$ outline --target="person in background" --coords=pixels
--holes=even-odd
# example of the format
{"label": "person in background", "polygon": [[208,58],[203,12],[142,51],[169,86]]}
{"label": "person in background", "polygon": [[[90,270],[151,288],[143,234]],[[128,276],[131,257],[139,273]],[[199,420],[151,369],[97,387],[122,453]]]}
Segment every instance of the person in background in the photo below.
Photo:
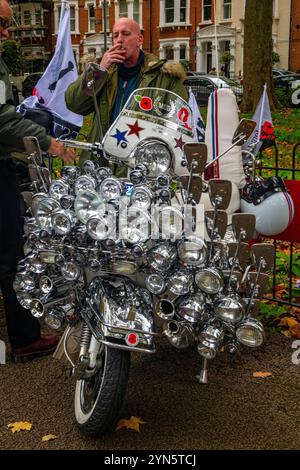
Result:
{"label": "person in background", "polygon": [[[113,46],[104,53],[99,65],[92,64],[95,71],[94,78],[102,129],[104,135],[121,110],[131,93],[137,88],[156,87],[172,91],[187,101],[188,93],[183,83],[185,76],[183,68],[179,63],[159,59],[154,55],[142,51],[143,38],[138,23],[131,19],[123,17],[116,22],[113,28]],[[85,71],[74,83],[69,86],[65,94],[66,105],[72,111],[78,114],[87,115],[94,111],[94,105],[92,95],[87,89],[87,75]],[[88,142],[99,142],[100,136],[97,119],[94,119]],[[85,160],[91,158],[90,152],[84,150],[81,155],[81,163]],[[105,165],[104,160],[101,164]]]}
{"label": "person in background", "polygon": [[[38,140],[42,150],[58,156],[67,164],[73,163],[76,155],[73,149],[65,149],[63,144],[48,136],[44,128],[24,118],[15,111],[8,69],[0,55],[0,284],[4,305],[8,335],[11,346],[13,359],[17,362],[25,362],[36,357],[51,353],[55,348],[60,338],[56,335],[41,335],[39,321],[31,315],[30,311],[22,308],[17,299],[13,288],[13,284],[18,262],[23,256],[22,249],[22,233],[20,211],[20,196],[14,162],[11,156],[12,152],[24,152],[23,137],[28,136],[35,136]],[[7,0],[0,0],[0,38],[9,38],[9,29],[12,19],[12,8]]]}
{"label": "person in background", "polygon": [[216,75],[217,74],[216,69],[216,67],[211,67],[213,68],[209,71],[209,75]]}

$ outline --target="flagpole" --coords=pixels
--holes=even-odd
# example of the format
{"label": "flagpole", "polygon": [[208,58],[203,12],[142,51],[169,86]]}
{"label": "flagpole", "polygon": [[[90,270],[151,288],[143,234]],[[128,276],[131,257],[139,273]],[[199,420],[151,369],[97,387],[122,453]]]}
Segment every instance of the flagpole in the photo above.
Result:
{"label": "flagpole", "polygon": [[217,19],[216,4],[216,0],[214,0],[214,28],[215,50],[216,66],[217,74],[217,78],[219,78],[219,61],[218,52],[217,33]]}
{"label": "flagpole", "polygon": [[62,19],[67,6],[67,2],[68,4],[67,0],[61,0],[61,6],[60,21],[60,23]]}
{"label": "flagpole", "polygon": [[258,129],[257,141],[256,144],[260,142],[261,126],[262,126],[263,112],[265,104],[266,91],[267,87],[267,83],[264,84],[263,95],[262,104],[260,114],[259,124]]}

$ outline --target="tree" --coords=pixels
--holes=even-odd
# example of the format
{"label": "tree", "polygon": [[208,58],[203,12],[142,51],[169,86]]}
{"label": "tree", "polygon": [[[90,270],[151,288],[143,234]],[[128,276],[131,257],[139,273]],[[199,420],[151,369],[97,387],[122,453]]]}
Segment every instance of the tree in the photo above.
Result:
{"label": "tree", "polygon": [[262,94],[264,84],[267,83],[267,88],[271,110],[275,108],[277,104],[274,94],[272,72],[272,51],[273,47],[272,40],[272,28],[273,0],[246,0],[245,13],[244,36],[244,45],[243,86],[244,90],[241,108],[243,112],[253,111],[255,108]]}
{"label": "tree", "polygon": [[17,41],[11,40],[7,40],[3,42],[3,48],[2,57],[6,63],[7,66],[11,74],[18,75],[22,73],[23,69],[23,63],[21,53],[21,49],[20,45]]}

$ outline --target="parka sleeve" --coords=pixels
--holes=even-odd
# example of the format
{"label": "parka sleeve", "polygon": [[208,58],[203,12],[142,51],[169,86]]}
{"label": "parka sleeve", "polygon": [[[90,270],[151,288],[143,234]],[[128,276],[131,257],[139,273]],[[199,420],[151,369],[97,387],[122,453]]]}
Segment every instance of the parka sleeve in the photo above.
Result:
{"label": "parka sleeve", "polygon": [[17,113],[14,106],[9,104],[0,105],[0,136],[1,154],[3,154],[3,150],[8,154],[14,151],[24,151],[25,149],[23,143],[23,137],[28,136],[35,136],[38,140],[42,150],[46,151],[49,147],[51,143],[51,138],[46,133],[44,128],[27,119],[24,119],[20,113]]}
{"label": "parka sleeve", "polygon": [[93,112],[94,110],[94,106],[92,97],[88,96],[82,91],[84,74],[82,74],[77,80],[70,85],[67,89],[65,93],[65,100],[67,108],[73,112],[77,114],[85,116]]}

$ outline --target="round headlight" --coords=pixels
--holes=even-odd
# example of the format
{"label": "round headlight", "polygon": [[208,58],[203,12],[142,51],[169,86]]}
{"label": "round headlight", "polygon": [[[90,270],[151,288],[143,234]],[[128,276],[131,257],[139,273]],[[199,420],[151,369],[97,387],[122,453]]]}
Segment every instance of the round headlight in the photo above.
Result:
{"label": "round headlight", "polygon": [[99,190],[99,194],[107,201],[118,199],[119,199],[122,191],[122,185],[118,179],[114,177],[106,177],[100,184]]}
{"label": "round headlight", "polygon": [[71,262],[65,262],[60,266],[61,273],[67,281],[75,281],[79,278],[80,274],[80,269],[78,265],[73,262],[69,261]]}
{"label": "round headlight", "polygon": [[44,198],[38,202],[35,212],[35,217],[37,224],[40,229],[49,230],[52,228],[52,223],[51,219],[52,213],[56,210],[60,209],[60,207],[59,202],[52,198]]}
{"label": "round headlight", "polygon": [[223,278],[217,270],[213,268],[207,268],[200,271],[195,274],[195,282],[199,288],[203,291],[208,294],[215,294],[219,292],[223,286],[224,283]]}
{"label": "round headlight", "polygon": [[21,291],[26,292],[31,292],[35,287],[35,282],[33,278],[30,275],[17,273],[14,280],[13,285],[15,292]]}
{"label": "round headlight", "polygon": [[242,344],[246,346],[255,348],[261,346],[264,342],[265,336],[263,326],[259,321],[252,319],[248,319],[250,320],[246,320],[239,325],[236,330],[236,336],[238,341]]}
{"label": "round headlight", "polygon": [[157,273],[153,273],[153,274],[148,275],[145,280],[145,283],[148,290],[152,293],[157,295],[158,294],[162,293],[165,289],[165,283],[164,279],[161,275]]}
{"label": "round headlight", "polygon": [[73,184],[75,180],[80,174],[81,171],[79,167],[77,166],[63,166],[61,169],[61,178],[68,183]]}
{"label": "round headlight", "polygon": [[29,270],[37,274],[41,274],[42,273],[46,270],[47,266],[41,261],[39,257],[34,257],[28,259],[29,263]]}
{"label": "round headlight", "polygon": [[44,320],[47,325],[51,328],[56,330],[60,328],[63,322],[64,318],[64,312],[57,309],[55,311],[51,311],[46,314],[45,315]]}
{"label": "round headlight", "polygon": [[42,317],[44,313],[44,308],[42,302],[38,299],[34,299],[31,301],[30,308],[31,313],[34,317],[38,318]]}
{"label": "round headlight", "polygon": [[153,177],[163,174],[169,169],[171,162],[171,156],[170,152],[168,148],[165,144],[158,141],[151,141],[136,150],[135,157],[135,164],[145,164],[149,171],[148,176]]}
{"label": "round headlight", "polygon": [[205,315],[205,301],[203,295],[198,293],[191,296],[183,300],[178,306],[176,312],[182,317],[186,320],[192,323],[196,323],[203,320]]}
{"label": "round headlight", "polygon": [[48,195],[45,193],[37,193],[33,195],[31,205],[31,209],[33,216],[35,216],[36,210],[39,202],[43,199],[48,198]]}
{"label": "round headlight", "polygon": [[102,197],[94,191],[86,190],[79,193],[75,200],[74,206],[76,215],[81,222],[85,224],[90,218],[95,217],[100,217],[104,215],[105,211],[105,204]]}
{"label": "round headlight", "polygon": [[53,284],[51,279],[47,276],[41,276],[40,280],[39,281],[39,287],[42,293],[45,294],[49,294],[53,288]]}
{"label": "round headlight", "polygon": [[95,170],[96,169],[95,164],[92,160],[86,160],[83,164],[82,166],[85,173],[88,174],[92,174]]}
{"label": "round headlight", "polygon": [[115,233],[115,228],[116,222],[115,217],[109,215],[99,218],[93,217],[87,221],[87,231],[90,237],[95,240],[102,240],[113,237]]}
{"label": "round headlight", "polygon": [[54,180],[50,185],[49,189],[49,193],[51,197],[57,200],[60,200],[62,196],[67,195],[69,191],[69,187],[68,184],[67,184],[61,180]]}
{"label": "round headlight", "polygon": [[148,213],[140,213],[137,217],[129,212],[127,221],[122,221],[121,225],[120,238],[129,243],[135,244],[144,242],[148,240],[150,236],[150,217]]}
{"label": "round headlight", "polygon": [[193,279],[191,273],[177,272],[175,272],[168,280],[167,284],[167,288],[174,294],[178,296],[183,295],[188,293],[192,284]]}
{"label": "round headlight", "polygon": [[197,266],[203,265],[206,261],[208,252],[207,247],[203,239],[199,237],[191,236],[179,242],[177,247],[179,259],[188,265]]}
{"label": "round headlight", "polygon": [[151,249],[148,253],[148,261],[150,266],[154,269],[161,272],[169,270],[176,258],[176,249],[172,245],[165,243],[166,244],[161,244]]}
{"label": "round headlight", "polygon": [[214,303],[214,313],[220,320],[234,324],[240,322],[245,312],[244,306],[243,305],[241,299],[233,297],[225,297],[218,299]]}
{"label": "round headlight", "polygon": [[53,213],[51,217],[52,225],[54,230],[57,234],[64,235],[68,234],[71,230],[73,225],[74,225],[73,221],[74,221],[73,215],[71,212],[60,210],[58,210]]}
{"label": "round headlight", "polygon": [[224,331],[217,328],[212,325],[209,325],[203,329],[200,333],[199,337],[198,350],[199,354],[205,358],[209,359],[213,359],[216,355],[219,347],[224,336]]}
{"label": "round headlight", "polygon": [[17,292],[16,295],[18,301],[22,307],[26,309],[30,309],[31,303],[33,298],[32,297],[28,292]]}
{"label": "round headlight", "polygon": [[92,191],[95,189],[96,185],[96,181],[91,177],[87,175],[83,175],[83,176],[78,177],[75,182],[74,187],[75,194],[77,195],[82,191],[88,191],[86,190]]}
{"label": "round headlight", "polygon": [[148,209],[150,208],[153,197],[151,190],[148,187],[144,186],[138,186],[133,189],[131,193],[131,197],[130,199],[131,205],[140,209]]}

